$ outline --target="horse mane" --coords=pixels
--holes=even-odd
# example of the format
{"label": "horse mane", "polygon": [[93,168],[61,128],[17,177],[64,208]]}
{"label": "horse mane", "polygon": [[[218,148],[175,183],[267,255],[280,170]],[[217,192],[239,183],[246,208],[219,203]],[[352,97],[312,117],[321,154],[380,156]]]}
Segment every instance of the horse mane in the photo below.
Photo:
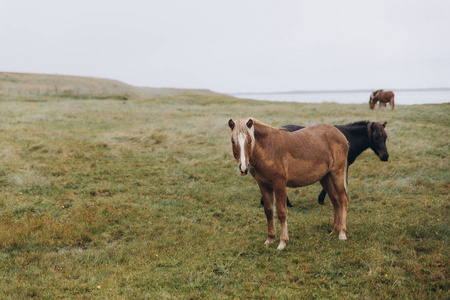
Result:
{"label": "horse mane", "polygon": [[357,131],[359,133],[356,135],[367,136],[367,129],[369,125],[372,122],[365,120],[361,121],[359,121],[342,125],[334,125],[340,130],[347,136],[347,134],[355,135]]}
{"label": "horse mane", "polygon": [[367,129],[368,124],[372,124],[370,125],[373,131],[372,134],[375,134],[379,132],[379,134],[384,135],[387,137],[387,133],[386,133],[382,124],[378,122],[364,121],[356,121],[358,122],[349,123],[344,126],[349,127],[357,127],[359,126],[366,131]]}
{"label": "horse mane", "polygon": [[[237,135],[240,133],[248,133],[253,141],[254,139],[254,127],[255,123],[259,124],[263,124],[257,120],[253,118],[249,118],[247,119],[240,119],[235,121],[235,130],[233,131],[236,138],[237,140]],[[253,121],[253,125],[250,130],[247,126],[247,123],[250,119]]]}
{"label": "horse mane", "polygon": [[367,126],[368,123],[370,123],[370,121],[356,121],[358,122],[354,122],[346,124],[346,126],[353,126],[351,125],[358,126],[363,126],[361,125]]}
{"label": "horse mane", "polygon": [[384,90],[382,89],[374,91],[372,93],[373,97],[374,96],[379,92]]}
{"label": "horse mane", "polygon": [[[255,143],[254,144],[255,138],[258,139],[264,138],[268,135],[271,130],[278,129],[263,123],[254,118],[248,118],[246,119],[240,119],[235,121],[235,130],[233,130],[233,135],[236,140],[241,132],[242,133],[249,134],[251,141],[252,141],[251,146],[252,150],[253,150]],[[248,128],[247,123],[251,119],[253,123],[251,127],[252,128]]]}

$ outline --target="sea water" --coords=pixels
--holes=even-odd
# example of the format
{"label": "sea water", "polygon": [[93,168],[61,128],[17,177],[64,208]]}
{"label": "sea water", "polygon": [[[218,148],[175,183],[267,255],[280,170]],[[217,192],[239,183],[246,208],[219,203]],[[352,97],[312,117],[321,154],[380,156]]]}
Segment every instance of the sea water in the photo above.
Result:
{"label": "sea water", "polygon": [[[237,98],[272,101],[310,103],[333,102],[344,104],[357,104],[368,103],[371,92],[369,91],[331,91],[329,92],[297,92],[275,93],[264,93],[232,94]],[[449,103],[450,101],[450,89],[440,89],[438,90],[401,90],[397,91],[393,90],[395,94],[395,105],[401,105],[428,104]]]}

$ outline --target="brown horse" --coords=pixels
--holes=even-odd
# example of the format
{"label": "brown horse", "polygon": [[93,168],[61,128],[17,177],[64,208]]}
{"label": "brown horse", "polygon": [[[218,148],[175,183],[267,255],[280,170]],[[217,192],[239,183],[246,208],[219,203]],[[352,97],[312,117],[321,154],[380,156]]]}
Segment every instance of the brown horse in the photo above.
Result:
{"label": "brown horse", "polygon": [[[349,142],[349,148],[347,160],[347,165],[348,167],[353,164],[358,156],[364,151],[370,147],[373,151],[380,159],[382,161],[388,161],[389,155],[386,144],[387,136],[385,129],[387,122],[383,123],[364,121],[357,122],[344,125],[336,125],[334,126],[343,133]],[[302,129],[305,127],[297,125],[286,125],[281,127],[290,132]],[[318,198],[319,204],[323,205],[326,193],[323,189]],[[287,199],[287,205],[292,207],[288,198]],[[263,201],[261,198],[261,205],[263,205]]]}
{"label": "brown horse", "polygon": [[347,188],[346,184],[348,143],[344,135],[332,125],[324,124],[315,124],[300,130],[290,133],[284,130],[271,127],[253,119],[240,119],[235,122],[230,119],[228,123],[231,130],[231,138],[233,154],[238,163],[238,167],[241,175],[246,175],[249,171],[257,182],[264,200],[264,208],[268,224],[268,234],[265,244],[270,244],[274,242],[275,236],[274,209],[273,205],[275,195],[277,214],[281,227],[280,243],[277,249],[281,250],[285,248],[288,242],[286,198],[286,187],[300,187],[310,185],[319,181],[329,195],[334,208],[334,225],[333,230],[339,231],[339,239],[346,240],[346,215],[348,203]]}
{"label": "brown horse", "polygon": [[370,109],[374,109],[375,106],[377,102],[380,102],[379,107],[386,107],[386,103],[390,103],[392,109],[393,111],[395,106],[394,99],[395,95],[392,91],[376,90],[378,91],[373,91],[370,97],[369,103],[370,105]]}

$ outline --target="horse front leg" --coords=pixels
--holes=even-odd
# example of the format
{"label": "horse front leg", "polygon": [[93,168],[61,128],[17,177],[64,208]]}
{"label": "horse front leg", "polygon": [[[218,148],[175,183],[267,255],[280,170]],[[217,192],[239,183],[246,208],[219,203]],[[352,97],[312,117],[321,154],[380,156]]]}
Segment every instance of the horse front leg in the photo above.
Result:
{"label": "horse front leg", "polygon": [[276,236],[276,232],[274,220],[274,209],[273,204],[274,200],[273,195],[273,190],[265,187],[260,184],[259,185],[261,191],[263,203],[268,225],[268,230],[267,239],[265,243],[266,244],[271,244],[273,243]]}
{"label": "horse front leg", "polygon": [[279,250],[283,250],[286,246],[289,240],[287,226],[287,218],[286,195],[286,186],[283,182],[283,184],[276,188],[275,189],[275,196],[276,200],[277,214],[280,224],[281,228],[280,243],[278,247],[276,248]]}

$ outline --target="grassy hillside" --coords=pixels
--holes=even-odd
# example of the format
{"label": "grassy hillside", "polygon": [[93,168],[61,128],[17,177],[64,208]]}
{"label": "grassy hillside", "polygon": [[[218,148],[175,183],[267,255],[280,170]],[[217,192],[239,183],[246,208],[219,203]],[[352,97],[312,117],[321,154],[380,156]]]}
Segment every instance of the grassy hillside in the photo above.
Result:
{"label": "grassy hillside", "polygon": [[98,78],[57,75],[13,73],[0,72],[0,101],[12,97],[20,96],[25,97],[32,98],[44,96],[58,96],[66,98],[89,99],[116,99],[120,100],[148,98],[171,95],[191,94],[214,95],[214,93],[207,90],[196,90],[157,88],[135,87],[115,80]]}
{"label": "grassy hillside", "polygon": [[[0,121],[0,299],[42,298],[183,299],[267,298],[272,299],[350,298],[367,299],[449,299],[449,247],[450,129],[450,104],[397,106],[395,111],[370,111],[367,105],[276,103],[242,100],[224,96],[183,94],[128,101],[40,97],[41,101],[22,101],[22,97],[1,98]],[[368,149],[350,168],[349,187],[348,240],[343,242],[328,234],[333,224],[332,207],[327,197],[324,207],[317,204],[320,184],[287,191],[295,207],[290,209],[288,217],[290,241],[285,251],[276,251],[276,245],[265,246],[267,227],[258,189],[251,176],[240,177],[231,152],[227,119],[250,116],[274,126],[293,123],[306,125],[315,122],[342,124],[359,120],[388,121],[390,162],[383,163]]]}

